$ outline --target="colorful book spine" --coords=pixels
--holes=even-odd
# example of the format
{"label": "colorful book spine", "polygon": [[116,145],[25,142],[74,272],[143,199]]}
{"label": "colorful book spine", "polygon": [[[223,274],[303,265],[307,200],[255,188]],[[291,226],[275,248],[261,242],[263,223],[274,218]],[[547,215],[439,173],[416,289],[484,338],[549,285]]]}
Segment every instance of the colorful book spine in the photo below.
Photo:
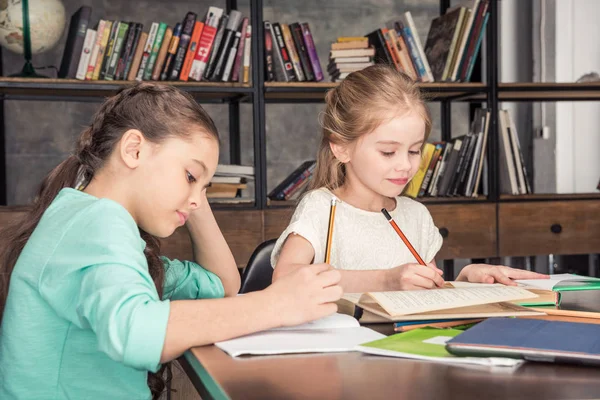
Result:
{"label": "colorful book spine", "polygon": [[105,25],[103,31],[101,40],[96,60],[94,64],[94,68],[91,80],[98,80],[101,72],[109,39],[111,34],[113,25],[113,21],[105,21]]}
{"label": "colorful book spine", "polygon": [[138,71],[135,79],[138,81],[142,81],[144,75],[145,69],[149,59],[152,49],[160,24],[154,21],[151,26],[146,43],[145,43],[142,57]]}
{"label": "colorful book spine", "polygon": [[281,30],[286,47],[296,76],[298,81],[305,81],[306,79],[301,64],[297,49],[293,40],[289,26],[290,25],[285,24],[281,24]]}
{"label": "colorful book spine", "polygon": [[302,28],[299,23],[294,23],[289,26],[292,36],[300,61],[305,77],[307,81],[313,81],[315,78],[309,57],[304,41],[303,37]]}
{"label": "colorful book spine", "polygon": [[140,38],[143,32],[143,23],[136,23],[133,32],[133,36],[132,40],[131,47],[129,51],[124,59],[124,69],[122,73],[122,79],[128,79],[133,63],[134,58],[136,53],[137,53],[138,47],[143,47],[144,43],[140,44]]}
{"label": "colorful book spine", "polygon": [[152,76],[153,69],[157,59],[158,53],[162,44],[167,27],[167,23],[161,22],[158,29],[152,48],[148,61],[144,69],[143,80],[151,80]]}
{"label": "colorful book spine", "polygon": [[140,66],[144,51],[145,45],[148,39],[149,34],[145,32],[141,32],[140,36],[137,43],[136,48],[127,77],[127,80],[131,81],[135,80]]}
{"label": "colorful book spine", "polygon": [[114,46],[120,25],[120,21],[114,21],[112,25],[111,30],[107,44],[106,49],[103,56],[102,65],[99,76],[99,80],[104,80],[109,67],[109,61],[113,52]]}
{"label": "colorful book spine", "polygon": [[314,43],[313,39],[308,23],[302,23],[301,26],[303,35],[311,63],[312,68],[315,75],[315,81],[319,82],[323,80],[324,78],[320,63]]}
{"label": "colorful book spine", "polygon": [[245,38],[246,43],[244,47],[243,73],[240,76],[241,83],[247,84],[250,80],[250,74],[251,52],[251,42],[252,26],[248,25],[246,33],[246,40]]}
{"label": "colorful book spine", "polygon": [[119,60],[121,56],[124,45],[125,40],[129,29],[129,23],[125,22],[120,22],[115,40],[114,46],[109,60],[108,67],[106,71],[104,79],[107,80],[114,80]]}
{"label": "colorful book spine", "polygon": [[87,29],[81,54],[79,58],[79,62],[75,78],[79,80],[85,80],[92,51],[96,40],[96,35],[97,31],[92,29]]}
{"label": "colorful book spine", "polygon": [[197,14],[192,12],[188,12],[182,24],[182,31],[179,42],[178,47],[173,64],[168,80],[178,80],[180,76],[181,69],[182,69],[185,58],[191,38],[197,17]]}
{"label": "colorful book spine", "polygon": [[139,37],[141,29],[141,24],[132,22],[129,27],[129,31],[128,31],[121,57],[119,58],[115,75],[115,80],[124,80],[127,76],[127,63],[130,63],[132,58],[135,51],[135,46]]}
{"label": "colorful book spine", "polygon": [[229,55],[225,64],[221,78],[221,82],[228,82],[230,77],[233,66],[236,59],[236,55],[239,47],[239,43],[241,42],[241,31],[236,31],[231,47],[230,45]]}
{"label": "colorful book spine", "polygon": [[179,79],[181,81],[188,81],[191,70],[191,67],[194,60],[195,55],[198,49],[199,42],[204,28],[204,22],[196,21],[193,29],[188,48],[180,74]]}
{"label": "colorful book spine", "polygon": [[178,48],[182,27],[182,23],[177,23],[174,28],[172,37],[168,48],[166,57],[162,71],[160,75],[160,80],[163,81],[167,80],[173,65],[174,58],[176,54]]}
{"label": "colorful book spine", "polygon": [[173,30],[169,27],[167,27],[155,64],[153,70],[151,78],[152,80],[156,81],[160,80],[160,75],[165,63],[167,52],[172,41],[173,34]]}
{"label": "colorful book spine", "polygon": [[108,22],[102,19],[98,23],[96,39],[90,58],[87,70],[85,80],[92,80],[96,64],[98,59],[98,55],[100,54],[100,46],[101,48],[105,28]]}

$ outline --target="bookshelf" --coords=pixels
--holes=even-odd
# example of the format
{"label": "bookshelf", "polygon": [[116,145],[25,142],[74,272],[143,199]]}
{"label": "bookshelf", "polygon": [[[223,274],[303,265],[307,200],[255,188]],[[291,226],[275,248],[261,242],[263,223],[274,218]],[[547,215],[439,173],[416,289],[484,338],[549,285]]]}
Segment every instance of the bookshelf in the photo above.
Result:
{"label": "bookshelf", "polygon": [[[503,101],[569,101],[600,100],[600,83],[498,83],[498,10],[499,0],[490,0],[490,17],[486,29],[486,67],[474,83],[425,83],[419,85],[430,101],[440,103],[442,140],[448,140],[452,137],[451,122],[452,103],[466,102],[474,106],[483,102],[491,111],[488,146],[488,171],[489,193],[488,197],[425,198],[420,200],[428,207],[446,241],[440,253],[440,259],[467,258],[475,259],[519,255],[593,253],[600,247],[597,239],[584,239],[600,237],[600,194],[537,194],[516,196],[500,194],[499,173],[498,102]],[[240,103],[249,103],[252,107],[253,148],[255,175],[255,204],[213,205],[216,216],[240,266],[244,265],[254,248],[264,240],[278,236],[285,227],[295,205],[293,201],[270,201],[267,197],[267,143],[265,108],[271,103],[322,103],[327,90],[335,87],[335,83],[296,83],[264,82],[264,53],[263,0],[252,0],[250,4],[250,22],[253,28],[251,40],[252,49],[251,84],[195,82],[168,82],[191,93],[200,103],[220,103],[228,105],[229,123],[230,160],[233,165],[241,162],[240,122]],[[3,100],[86,101],[100,102],[130,81],[84,81],[61,79],[31,79],[0,77],[0,95]],[[0,205],[6,205],[6,162],[4,138],[4,107],[0,107]],[[183,252],[187,237],[179,230],[170,241],[167,251]],[[440,14],[450,8],[450,0],[440,0]],[[237,8],[237,0],[226,0],[227,11]],[[19,207],[0,207],[1,212],[20,211]],[[445,262],[447,274],[453,274],[452,262]],[[548,240],[531,240],[532,234]],[[528,213],[536,215],[536,219],[525,217]]]}

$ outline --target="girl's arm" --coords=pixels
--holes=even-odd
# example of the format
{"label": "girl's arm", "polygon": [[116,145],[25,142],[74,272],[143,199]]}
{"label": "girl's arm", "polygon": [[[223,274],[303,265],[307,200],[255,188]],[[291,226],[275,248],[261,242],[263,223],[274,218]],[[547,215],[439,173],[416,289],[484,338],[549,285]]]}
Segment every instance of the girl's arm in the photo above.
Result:
{"label": "girl's arm", "polygon": [[189,348],[208,344],[275,327],[295,325],[323,317],[333,313],[338,309],[335,303],[340,297],[343,291],[337,284],[340,278],[338,271],[331,270],[324,264],[318,264],[291,273],[285,277],[280,279],[265,290],[230,298],[201,300],[184,300],[171,302],[165,339],[160,362],[166,362],[176,358]]}
{"label": "girl's arm", "polygon": [[204,198],[199,208],[191,213],[186,224],[192,241],[193,249],[194,261],[206,269],[218,275],[222,282],[224,288],[225,296],[235,296],[239,290],[241,280],[234,257],[215,219],[214,215],[206,198]]}
{"label": "girl's arm", "polygon": [[[416,264],[405,264],[398,267],[389,269],[359,270],[347,270],[339,269],[341,276],[340,285],[346,293],[358,293],[372,291],[384,291],[405,290],[441,287],[444,282],[441,276],[441,271],[434,265],[423,266]],[[273,282],[278,279],[313,262],[314,256],[314,249],[308,240],[301,236],[292,234],[288,237],[283,246],[273,274]]]}

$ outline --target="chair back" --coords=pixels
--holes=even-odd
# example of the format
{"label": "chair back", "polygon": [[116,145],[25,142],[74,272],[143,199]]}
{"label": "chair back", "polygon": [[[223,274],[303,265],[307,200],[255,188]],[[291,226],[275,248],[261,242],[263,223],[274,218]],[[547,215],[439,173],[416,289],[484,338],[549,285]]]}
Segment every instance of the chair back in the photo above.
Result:
{"label": "chair back", "polygon": [[253,252],[242,274],[241,281],[241,285],[239,293],[247,293],[262,290],[269,286],[272,281],[273,268],[270,261],[272,251],[273,251],[276,239],[271,239],[260,244]]}

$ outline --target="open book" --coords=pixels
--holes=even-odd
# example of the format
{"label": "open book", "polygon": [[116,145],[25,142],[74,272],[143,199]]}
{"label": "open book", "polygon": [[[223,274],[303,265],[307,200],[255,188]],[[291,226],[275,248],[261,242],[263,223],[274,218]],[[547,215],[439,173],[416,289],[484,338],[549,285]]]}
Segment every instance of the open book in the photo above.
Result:
{"label": "open book", "polygon": [[350,316],[341,314],[333,314],[333,315],[308,323],[292,327],[278,328],[260,332],[225,341],[215,343],[216,346],[234,357],[247,354],[256,355],[295,353],[336,352],[354,351],[355,347],[359,344],[379,339],[385,336],[368,328],[360,326],[357,320]]}
{"label": "open book", "polygon": [[534,311],[513,303],[513,301],[538,298],[538,295],[519,287],[515,287],[499,285],[466,285],[462,287],[449,287],[437,289],[387,292],[372,292],[361,294],[346,293],[338,303],[340,312],[355,315],[356,306],[369,313],[360,319],[362,323],[371,322],[400,321],[430,319],[482,318],[506,316],[544,315],[541,311]]}

